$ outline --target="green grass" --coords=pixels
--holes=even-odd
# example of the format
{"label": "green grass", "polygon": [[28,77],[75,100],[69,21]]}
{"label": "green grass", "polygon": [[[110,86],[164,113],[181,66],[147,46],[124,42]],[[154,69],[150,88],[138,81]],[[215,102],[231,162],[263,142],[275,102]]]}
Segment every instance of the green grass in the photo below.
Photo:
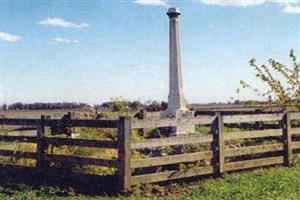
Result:
{"label": "green grass", "polygon": [[300,199],[300,167],[293,167],[289,168],[283,167],[274,167],[276,168],[260,169],[254,171],[231,174],[225,174],[223,178],[215,179],[202,180],[190,183],[171,183],[166,186],[152,185],[141,186],[135,188],[130,196],[116,196],[112,197],[104,196],[88,196],[76,194],[72,189],[61,191],[57,188],[45,187],[38,189],[34,189],[24,186],[20,190],[16,190],[9,188],[2,188],[0,185],[0,199],[10,200],[11,199],[48,199],[67,199],[81,200],[94,199],[149,199],[176,199],[219,200],[286,200],[295,200]]}
{"label": "green grass", "polygon": [[186,196],[187,200],[190,196],[190,199],[221,199],[225,200],[242,199],[291,199],[300,199],[300,168],[274,168],[276,169],[261,170],[243,175],[225,175],[224,180],[218,181],[208,181],[207,183],[200,185],[193,190],[191,194]]}

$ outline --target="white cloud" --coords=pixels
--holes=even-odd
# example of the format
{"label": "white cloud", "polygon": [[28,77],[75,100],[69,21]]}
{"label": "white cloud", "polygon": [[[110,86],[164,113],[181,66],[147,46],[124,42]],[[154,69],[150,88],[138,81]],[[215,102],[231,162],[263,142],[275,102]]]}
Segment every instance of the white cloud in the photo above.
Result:
{"label": "white cloud", "polygon": [[135,0],[135,3],[138,4],[142,5],[157,6],[167,6],[168,0]]}
{"label": "white cloud", "polygon": [[241,0],[243,1],[235,0],[202,0],[202,3],[207,5],[211,5],[228,6],[244,6],[257,5],[262,4],[266,1],[262,0]]}
{"label": "white cloud", "polygon": [[300,6],[293,6],[289,4],[285,6],[283,10],[283,12],[293,14],[300,14]]}
{"label": "white cloud", "polygon": [[53,39],[55,41],[61,43],[79,43],[79,41],[77,40],[68,39],[68,38],[57,37]]}
{"label": "white cloud", "polygon": [[77,24],[77,23],[67,21],[61,18],[49,18],[51,17],[48,18],[44,20],[39,22],[39,24],[44,25],[54,26],[58,26],[66,28],[80,28],[87,27],[90,25],[86,23],[85,22]]}
{"label": "white cloud", "polygon": [[282,5],[298,3],[300,1],[298,0],[201,0],[199,1],[206,5],[211,5],[228,6],[234,6],[243,7],[250,6],[261,5],[267,3],[284,4]]}
{"label": "white cloud", "polygon": [[15,35],[13,35],[8,33],[2,32],[0,32],[0,40],[2,40],[10,42],[17,42],[22,40],[22,37]]}

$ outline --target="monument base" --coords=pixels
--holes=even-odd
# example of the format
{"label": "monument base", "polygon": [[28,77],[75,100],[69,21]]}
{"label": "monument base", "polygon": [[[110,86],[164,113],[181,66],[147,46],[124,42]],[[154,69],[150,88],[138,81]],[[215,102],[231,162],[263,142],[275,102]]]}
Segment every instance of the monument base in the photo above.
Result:
{"label": "monument base", "polygon": [[161,118],[184,118],[188,117],[189,118],[193,118],[194,116],[194,112],[189,110],[190,109],[184,108],[182,109],[168,109],[161,113]]}
{"label": "monument base", "polygon": [[145,110],[142,111],[142,118],[140,119],[148,119],[153,121],[157,121],[163,119],[172,119],[176,120],[176,127],[171,128],[170,131],[169,136],[176,136],[190,133],[194,133],[196,132],[195,127],[196,123],[195,125],[193,118],[194,118],[194,111],[191,111],[187,109],[178,109],[173,116],[169,114],[171,113],[167,110],[162,112],[148,112]]}
{"label": "monument base", "polygon": [[196,132],[195,128],[195,124],[192,119],[194,118],[194,112],[187,109],[177,109],[175,112],[171,110],[166,110],[166,111],[161,113],[161,119],[168,118],[176,118],[178,123],[177,124],[175,128],[174,126],[171,130],[169,135],[172,136],[176,136],[190,133],[194,133]]}

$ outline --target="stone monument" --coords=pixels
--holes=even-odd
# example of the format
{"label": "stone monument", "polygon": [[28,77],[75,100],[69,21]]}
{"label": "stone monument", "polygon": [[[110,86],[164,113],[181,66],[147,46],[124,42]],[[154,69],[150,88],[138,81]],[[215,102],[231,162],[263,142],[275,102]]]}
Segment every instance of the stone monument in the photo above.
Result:
{"label": "stone monument", "polygon": [[179,19],[180,11],[176,8],[169,8],[167,14],[169,17],[169,24],[170,28],[169,33],[169,88],[168,103],[168,107],[165,111],[161,112],[151,112],[143,111],[142,118],[152,120],[154,121],[164,119],[172,118],[176,120],[176,127],[170,129],[169,135],[178,135],[195,132],[195,124],[193,119],[194,117],[194,112],[189,110],[187,107],[183,92],[183,88],[181,66],[180,50],[179,23]]}
{"label": "stone monument", "polygon": [[193,124],[187,123],[188,119],[193,118],[195,113],[187,109],[186,101],[184,97],[183,90],[182,76],[181,67],[180,46],[179,29],[179,19],[180,11],[176,8],[169,8],[167,14],[169,17],[169,24],[170,28],[169,33],[169,88],[168,103],[168,107],[166,111],[162,113],[162,118],[178,118],[178,125],[175,132],[175,136],[182,133],[193,132],[195,131],[195,125]]}

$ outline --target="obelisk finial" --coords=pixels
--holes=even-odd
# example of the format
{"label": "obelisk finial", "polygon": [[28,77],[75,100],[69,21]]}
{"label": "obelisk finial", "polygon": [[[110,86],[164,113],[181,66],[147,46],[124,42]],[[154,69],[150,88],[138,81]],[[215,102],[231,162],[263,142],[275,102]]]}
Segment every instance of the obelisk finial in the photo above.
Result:
{"label": "obelisk finial", "polygon": [[173,8],[169,8],[167,14],[170,18],[175,17],[177,17],[181,14],[178,8],[172,7]]}

